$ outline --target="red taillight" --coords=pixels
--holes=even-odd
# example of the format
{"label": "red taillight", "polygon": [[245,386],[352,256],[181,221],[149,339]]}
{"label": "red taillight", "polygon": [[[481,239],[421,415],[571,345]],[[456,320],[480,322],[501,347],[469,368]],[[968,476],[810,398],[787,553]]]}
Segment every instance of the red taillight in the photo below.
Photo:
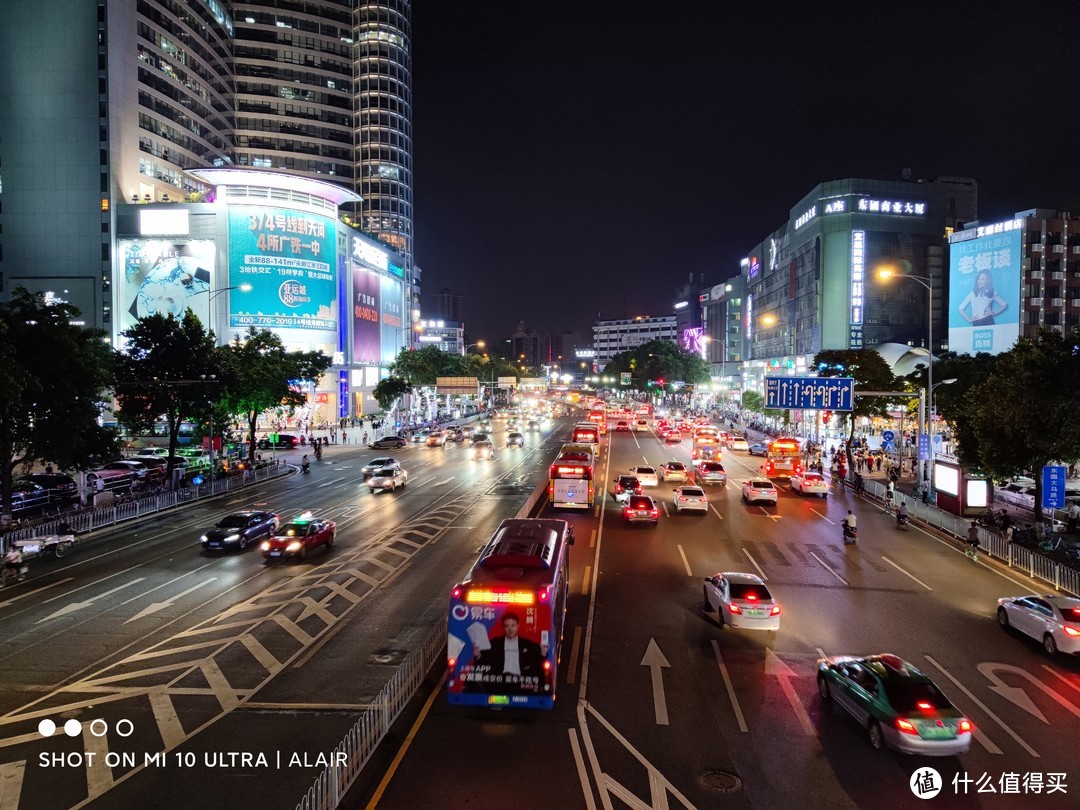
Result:
{"label": "red taillight", "polygon": [[543,668],[545,672],[546,673],[550,672],[551,667],[551,663],[550,660],[545,659],[543,663]]}
{"label": "red taillight", "polygon": [[733,603],[729,603],[729,612],[736,614],[741,614],[741,608],[737,605]]}
{"label": "red taillight", "polygon": [[658,517],[658,510],[654,508],[650,512],[651,516],[656,517]]}
{"label": "red taillight", "polygon": [[461,587],[455,587],[452,591],[452,597],[456,599],[461,597],[462,591]]}
{"label": "red taillight", "polygon": [[896,718],[895,725],[900,732],[912,735],[917,735],[917,731],[914,725],[909,721],[903,718]]}
{"label": "red taillight", "polygon": [[930,711],[934,708],[931,703],[924,701],[920,701],[916,704],[919,709],[926,711]]}
{"label": "red taillight", "polygon": [[1068,626],[1064,626],[1064,630],[1066,634],[1072,637],[1080,637],[1080,630]]}
{"label": "red taillight", "polygon": [[752,601],[750,602],[756,601],[758,597],[755,594],[751,593],[746,596],[747,601]]}
{"label": "red taillight", "polygon": [[616,487],[616,494],[620,494],[624,491],[622,486],[617,484]]}
{"label": "red taillight", "polygon": [[448,661],[448,668],[452,670],[456,665],[457,658],[449,658]]}
{"label": "red taillight", "polygon": [[958,733],[969,733],[974,729],[970,721],[966,719],[961,719],[958,724]]}
{"label": "red taillight", "polygon": [[540,601],[547,601],[549,594],[548,590],[545,588],[540,590],[539,597]]}
{"label": "red taillight", "polygon": [[779,605],[775,605],[771,607],[770,615],[778,615],[781,613],[781,609]]}

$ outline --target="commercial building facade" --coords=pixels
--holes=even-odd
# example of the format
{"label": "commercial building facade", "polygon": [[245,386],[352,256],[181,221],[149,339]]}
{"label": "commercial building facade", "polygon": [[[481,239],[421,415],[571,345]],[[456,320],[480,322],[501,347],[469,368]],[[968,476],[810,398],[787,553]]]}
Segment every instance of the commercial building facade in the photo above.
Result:
{"label": "commercial building facade", "polygon": [[618,354],[655,339],[668,340],[674,342],[677,338],[677,317],[672,315],[668,316],[650,317],[642,316],[631,319],[603,320],[595,322],[593,328],[594,367],[601,371]]}

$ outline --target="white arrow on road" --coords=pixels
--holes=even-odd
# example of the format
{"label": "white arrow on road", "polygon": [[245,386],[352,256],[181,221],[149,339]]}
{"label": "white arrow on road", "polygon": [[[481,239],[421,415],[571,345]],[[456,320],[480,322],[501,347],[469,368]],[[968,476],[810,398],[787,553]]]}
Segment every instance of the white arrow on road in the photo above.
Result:
{"label": "white arrow on road", "polygon": [[799,699],[791,680],[798,675],[770,649],[766,646],[765,675],[777,677],[782,690],[806,735],[814,737],[817,733],[804,707]]}
{"label": "white arrow on road", "polygon": [[650,670],[654,704],[654,711],[657,725],[669,725],[667,708],[661,669],[670,667],[669,663],[657,645],[654,638],[651,638],[645,654],[641,662],[641,666],[648,666]]}
{"label": "white arrow on road", "polygon": [[1074,715],[1080,718],[1080,708],[1025,670],[1015,666],[1000,663],[984,662],[977,665],[980,672],[995,685],[989,688],[1049,725],[1045,717],[1022,688],[1007,686],[996,673],[1000,671],[1017,675],[1026,679]]}
{"label": "white arrow on road", "polygon": [[127,583],[100,594],[84,601],[71,603],[50,615],[37,621],[37,623],[42,623],[83,609],[91,605],[95,602],[103,598],[145,580],[141,577]]}
{"label": "white arrow on road", "polygon": [[216,581],[217,577],[212,577],[176,595],[167,601],[151,603],[141,611],[124,622],[124,624],[131,622],[152,614],[164,608],[172,605],[177,601],[196,590],[212,582]]}
{"label": "white arrow on road", "polygon": [[[31,591],[26,592],[0,603],[0,608],[8,606],[16,602],[29,596],[39,594],[43,591],[58,585],[64,584],[74,579],[70,577],[49,584]],[[5,806],[1,802],[0,807]]]}

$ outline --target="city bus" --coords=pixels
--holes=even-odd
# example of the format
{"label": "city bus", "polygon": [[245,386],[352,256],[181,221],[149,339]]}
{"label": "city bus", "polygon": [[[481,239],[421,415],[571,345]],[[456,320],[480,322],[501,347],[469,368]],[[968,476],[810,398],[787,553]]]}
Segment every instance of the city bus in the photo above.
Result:
{"label": "city bus", "polygon": [[766,476],[772,478],[788,478],[801,472],[801,456],[799,440],[791,438],[780,438],[768,443],[763,469]]}
{"label": "city bus", "polygon": [[595,495],[595,458],[590,445],[582,444],[564,444],[549,471],[548,499],[553,508],[563,508],[588,509],[593,506]]}
{"label": "city bus", "polygon": [[452,589],[448,617],[448,703],[458,705],[552,709],[555,701],[569,578],[569,546],[574,544],[573,528],[566,521],[554,519],[507,519],[502,522],[465,578]]}
{"label": "city bus", "polygon": [[720,460],[722,453],[721,437],[719,429],[710,425],[701,425],[694,429],[691,458],[695,460]]}
{"label": "city bus", "polygon": [[571,434],[571,443],[578,444],[588,444],[592,446],[594,456],[600,456],[600,451],[599,437],[601,435],[599,427],[594,423],[590,422],[575,424]]}

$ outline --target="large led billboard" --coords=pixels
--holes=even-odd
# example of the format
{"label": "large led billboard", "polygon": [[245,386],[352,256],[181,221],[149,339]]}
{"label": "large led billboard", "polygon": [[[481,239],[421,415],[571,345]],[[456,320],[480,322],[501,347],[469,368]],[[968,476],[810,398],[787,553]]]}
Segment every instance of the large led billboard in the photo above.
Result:
{"label": "large led billboard", "polygon": [[380,274],[353,262],[353,362],[377,364],[380,359],[380,339],[381,335],[380,316]]}
{"label": "large led billboard", "polygon": [[258,328],[311,330],[335,332],[338,327],[338,309],[336,275],[336,226],[333,219],[308,212],[276,207],[229,205],[229,249],[230,287],[249,283],[253,289],[245,293],[230,296],[229,323],[230,328],[253,326]]}
{"label": "large led billboard", "polygon": [[990,353],[997,354],[1012,348],[1020,334],[1022,237],[1021,220],[1012,221],[979,229],[983,235],[967,238],[971,230],[954,235],[950,245],[950,280],[948,326],[949,349],[960,354]]}
{"label": "large led billboard", "polygon": [[189,307],[208,325],[210,291],[214,273],[216,246],[212,240],[183,241],[152,239],[118,240],[117,260],[118,264],[118,325],[120,330],[129,329],[137,320],[153,314],[172,315],[180,319]]}
{"label": "large led billboard", "polygon": [[381,358],[384,363],[392,363],[396,358],[398,348],[406,338],[404,327],[403,285],[400,280],[389,276],[380,276],[380,314]]}

